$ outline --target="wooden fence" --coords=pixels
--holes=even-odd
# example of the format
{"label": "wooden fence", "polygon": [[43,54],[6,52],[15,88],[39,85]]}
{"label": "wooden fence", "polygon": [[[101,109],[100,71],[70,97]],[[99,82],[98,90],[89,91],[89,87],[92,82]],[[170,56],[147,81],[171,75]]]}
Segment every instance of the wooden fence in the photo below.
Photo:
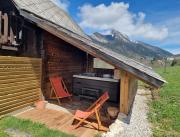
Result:
{"label": "wooden fence", "polygon": [[31,105],[35,102],[39,100],[41,96],[41,59],[32,58],[18,57],[10,57],[0,56],[0,115],[3,115],[11,112],[24,107]]}

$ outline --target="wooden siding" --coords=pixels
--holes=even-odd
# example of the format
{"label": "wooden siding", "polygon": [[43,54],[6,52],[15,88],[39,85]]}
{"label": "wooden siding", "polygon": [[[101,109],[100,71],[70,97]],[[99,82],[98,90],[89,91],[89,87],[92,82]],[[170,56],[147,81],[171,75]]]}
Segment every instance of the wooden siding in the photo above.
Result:
{"label": "wooden siding", "polygon": [[20,57],[12,57],[0,56],[0,115],[3,115],[11,112],[24,107],[31,105],[36,101],[40,99],[41,95],[41,59],[30,58]]}
{"label": "wooden siding", "polygon": [[[76,48],[60,39],[48,33],[44,33],[44,38],[45,56],[45,61],[44,61],[46,65],[45,66],[46,71],[45,71],[47,76],[46,77],[46,85],[47,85],[45,90],[46,92],[47,97],[50,90],[49,76],[59,75],[59,76],[63,77],[64,80],[67,86],[68,90],[72,91],[72,79],[74,74],[78,74],[82,73],[86,71],[87,58],[86,53]],[[91,60],[91,62],[88,62],[92,69],[92,60],[93,61],[91,57],[90,56],[88,60]]]}
{"label": "wooden siding", "polygon": [[138,86],[138,81],[135,77],[131,76],[130,75],[129,82],[129,87],[128,102],[128,111],[130,111],[131,107],[132,107],[135,96],[137,92]]}

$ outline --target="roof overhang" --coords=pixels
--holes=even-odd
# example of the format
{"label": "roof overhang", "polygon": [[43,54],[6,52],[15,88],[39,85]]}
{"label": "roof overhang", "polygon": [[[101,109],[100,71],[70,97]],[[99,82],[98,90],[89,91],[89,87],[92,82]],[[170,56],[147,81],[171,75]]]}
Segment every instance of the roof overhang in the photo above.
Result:
{"label": "roof overhang", "polygon": [[20,15],[29,20],[33,22],[39,27],[58,37],[63,40],[69,43],[87,53],[90,54],[95,57],[99,58],[112,65],[119,69],[125,70],[126,71],[132,75],[148,84],[153,86],[157,88],[160,88],[166,81],[163,79],[156,73],[150,68],[138,62],[123,56],[108,49],[102,47],[98,45],[92,41],[73,32],[55,24],[49,21],[34,14],[21,9],[18,9],[20,13]]}

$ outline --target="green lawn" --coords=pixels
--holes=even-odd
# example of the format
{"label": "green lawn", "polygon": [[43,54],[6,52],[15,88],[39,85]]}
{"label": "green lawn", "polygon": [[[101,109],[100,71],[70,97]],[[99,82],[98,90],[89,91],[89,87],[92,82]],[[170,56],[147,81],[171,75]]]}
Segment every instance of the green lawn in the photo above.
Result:
{"label": "green lawn", "polygon": [[166,85],[160,90],[160,99],[152,101],[150,104],[149,120],[150,120],[152,124],[153,134],[154,137],[180,137],[180,66],[175,66],[177,67],[171,67],[167,68],[166,72],[164,74],[163,70],[164,71],[163,69],[158,69],[157,72],[163,77],[167,80],[168,84],[164,84]]}
{"label": "green lawn", "polygon": [[9,128],[16,129],[20,130],[22,132],[26,132],[31,134],[32,136],[33,137],[74,137],[76,136],[65,134],[65,133],[54,130],[49,129],[44,125],[38,123],[34,123],[29,120],[21,120],[14,117],[5,117],[0,120],[0,137],[9,137],[4,131]]}

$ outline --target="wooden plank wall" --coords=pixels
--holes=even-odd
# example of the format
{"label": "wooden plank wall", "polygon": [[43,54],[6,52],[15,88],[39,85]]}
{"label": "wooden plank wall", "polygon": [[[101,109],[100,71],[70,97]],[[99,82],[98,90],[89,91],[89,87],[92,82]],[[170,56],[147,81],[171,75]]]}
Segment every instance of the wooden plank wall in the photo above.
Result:
{"label": "wooden plank wall", "polygon": [[41,59],[32,58],[20,57],[12,57],[0,56],[0,115],[3,115],[11,112],[24,107],[31,105],[36,101],[40,99],[41,95]]}
{"label": "wooden plank wall", "polygon": [[133,104],[134,99],[137,92],[138,86],[138,81],[135,77],[131,76],[130,75],[129,82],[129,87],[128,102],[128,111],[130,111],[131,107]]}
{"label": "wooden plank wall", "polygon": [[[47,76],[46,77],[46,89],[45,87],[46,96],[49,96],[51,86],[49,80],[49,76],[59,75],[59,76],[63,77],[68,89],[71,93],[72,90],[72,87],[73,75],[82,73],[86,71],[86,63],[87,56],[86,58],[86,53],[76,48],[60,39],[48,33],[45,33],[44,36],[44,45],[46,50],[45,51],[45,62],[46,66],[45,67]],[[91,66],[93,65],[93,63],[87,63]],[[93,61],[90,57],[89,60],[91,59],[91,62]]]}

